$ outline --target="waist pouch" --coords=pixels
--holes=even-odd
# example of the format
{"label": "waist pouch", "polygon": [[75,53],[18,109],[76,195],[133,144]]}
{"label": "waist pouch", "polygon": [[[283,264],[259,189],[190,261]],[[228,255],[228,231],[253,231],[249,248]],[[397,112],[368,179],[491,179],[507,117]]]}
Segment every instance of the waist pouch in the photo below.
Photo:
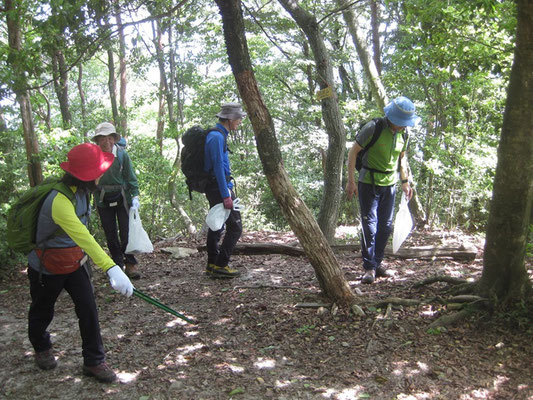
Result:
{"label": "waist pouch", "polygon": [[87,261],[87,257],[79,246],[67,248],[59,248],[35,249],[36,253],[40,260],[42,266],[49,272],[53,274],[68,274],[75,271]]}

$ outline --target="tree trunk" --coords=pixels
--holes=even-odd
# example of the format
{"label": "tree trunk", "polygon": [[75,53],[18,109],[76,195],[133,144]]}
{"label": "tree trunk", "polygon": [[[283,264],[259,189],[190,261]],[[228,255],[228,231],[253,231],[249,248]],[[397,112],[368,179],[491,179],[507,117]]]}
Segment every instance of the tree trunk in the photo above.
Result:
{"label": "tree trunk", "polygon": [[118,2],[115,2],[115,17],[117,22],[117,26],[119,42],[119,79],[120,83],[119,100],[119,117],[117,129],[119,134],[126,137],[128,136],[128,132],[127,125],[128,127],[127,104],[127,69],[126,48],[123,24],[122,23]]}
{"label": "tree trunk", "polygon": [[86,100],[85,95],[82,84],[83,72],[83,70],[82,63],[79,63],[78,68],[78,77],[77,82],[78,92],[80,97],[80,101],[82,121],[83,132],[85,139],[87,136],[87,131],[86,129],[87,121]]}
{"label": "tree trunk", "polygon": [[20,10],[18,10],[12,0],[5,0],[4,5],[8,34],[9,52],[8,59],[14,79],[13,90],[15,92],[17,101],[20,105],[21,115],[28,166],[28,174],[30,186],[34,186],[41,182],[43,178],[42,173],[42,167],[38,157],[39,153],[39,146],[34,127],[30,98],[27,87],[26,72],[22,67],[24,64],[23,55],[21,55],[22,39]]}
{"label": "tree trunk", "polygon": [[[351,8],[345,8],[343,12],[344,19],[351,35],[358,55],[364,71],[369,83],[371,92],[377,103],[380,110],[383,110],[385,106],[388,102],[388,98],[384,87],[379,76],[378,70],[372,57],[368,51],[365,42],[358,31],[358,26],[353,12]],[[338,7],[348,7],[348,0],[337,0]]]}
{"label": "tree trunk", "polygon": [[379,32],[380,18],[379,14],[379,10],[380,0],[370,0],[371,16],[372,43],[373,53],[373,58],[376,69],[379,76],[381,75],[381,49]]}
{"label": "tree trunk", "polygon": [[72,124],[72,119],[69,106],[68,95],[68,70],[66,65],[64,56],[61,50],[53,50],[52,58],[53,80],[54,88],[59,102],[63,125],[63,129],[69,129]]}
{"label": "tree trunk", "polygon": [[531,134],[533,123],[533,114],[530,109],[533,102],[533,48],[533,23],[533,3],[529,0],[517,0],[517,23],[516,46],[507,97],[502,130],[498,153],[498,160],[494,184],[493,194],[487,228],[483,272],[478,286],[482,295],[500,302],[509,304],[516,300],[523,299],[531,287],[524,262],[533,197],[533,138]]}
{"label": "tree trunk", "polygon": [[274,195],[285,217],[298,238],[315,271],[320,286],[324,294],[336,302],[343,305],[351,304],[355,298],[330,247],[308,208],[295,191],[284,168],[272,118],[262,99],[252,68],[246,41],[241,7],[239,0],[216,0],[223,20],[223,28],[229,60],[241,96],[244,102],[254,130],[258,151],[266,177]]}
{"label": "tree trunk", "polygon": [[111,104],[112,113],[115,124],[120,120],[117,103],[116,92],[116,83],[115,70],[113,50],[109,49],[107,50],[108,56],[108,69],[109,73],[108,80],[108,86]]}
{"label": "tree trunk", "polygon": [[329,90],[331,94],[327,94],[321,99],[322,115],[328,136],[328,146],[326,158],[326,171],[324,175],[324,190],[318,218],[318,223],[328,242],[333,243],[337,224],[342,195],[341,188],[345,152],[346,148],[346,134],[338,104],[331,60],[315,17],[299,6],[295,0],[279,0],[282,5],[291,15],[298,25],[304,32],[311,46],[316,65],[319,85],[322,90]]}

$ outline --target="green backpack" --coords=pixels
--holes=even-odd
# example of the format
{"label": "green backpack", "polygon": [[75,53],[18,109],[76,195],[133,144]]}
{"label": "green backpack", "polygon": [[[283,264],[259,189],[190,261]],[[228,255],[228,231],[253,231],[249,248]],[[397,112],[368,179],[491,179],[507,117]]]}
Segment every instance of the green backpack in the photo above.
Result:
{"label": "green backpack", "polygon": [[7,221],[7,244],[15,251],[27,254],[39,245],[36,241],[36,236],[39,213],[42,206],[47,195],[54,189],[63,194],[74,203],[75,196],[71,189],[65,184],[61,182],[56,178],[49,178],[41,183],[31,188],[27,191],[13,204],[8,212]]}

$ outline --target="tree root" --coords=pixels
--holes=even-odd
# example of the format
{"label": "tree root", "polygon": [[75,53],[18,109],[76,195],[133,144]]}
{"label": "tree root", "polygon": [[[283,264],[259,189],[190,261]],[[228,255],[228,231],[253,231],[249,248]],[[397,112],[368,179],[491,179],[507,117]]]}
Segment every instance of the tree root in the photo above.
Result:
{"label": "tree root", "polygon": [[416,288],[430,284],[438,282],[444,282],[455,285],[464,284],[469,284],[466,280],[445,275],[437,275],[425,279],[421,281],[414,284],[413,287]]}

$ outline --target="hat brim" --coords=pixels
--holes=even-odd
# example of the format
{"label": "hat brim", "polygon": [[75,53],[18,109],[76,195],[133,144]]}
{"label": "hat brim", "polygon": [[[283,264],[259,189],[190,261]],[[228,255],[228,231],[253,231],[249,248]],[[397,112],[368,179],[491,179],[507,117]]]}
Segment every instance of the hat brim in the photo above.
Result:
{"label": "hat brim", "polygon": [[79,180],[88,182],[95,180],[105,173],[109,169],[113,163],[115,156],[111,153],[106,152],[102,152],[103,158],[100,164],[95,168],[88,168],[82,171],[73,172],[71,167],[69,161],[64,162],[60,164],[60,167],[66,172],[70,174]]}
{"label": "hat brim", "polygon": [[391,103],[385,107],[384,110],[386,116],[394,125],[402,127],[406,126],[413,127],[419,122],[421,118],[415,114],[412,114],[408,116],[402,114],[394,107],[393,103]]}
{"label": "hat brim", "polygon": [[242,112],[232,113],[228,114],[221,112],[220,112],[216,114],[216,117],[225,119],[232,120],[244,119],[246,116],[246,114]]}

